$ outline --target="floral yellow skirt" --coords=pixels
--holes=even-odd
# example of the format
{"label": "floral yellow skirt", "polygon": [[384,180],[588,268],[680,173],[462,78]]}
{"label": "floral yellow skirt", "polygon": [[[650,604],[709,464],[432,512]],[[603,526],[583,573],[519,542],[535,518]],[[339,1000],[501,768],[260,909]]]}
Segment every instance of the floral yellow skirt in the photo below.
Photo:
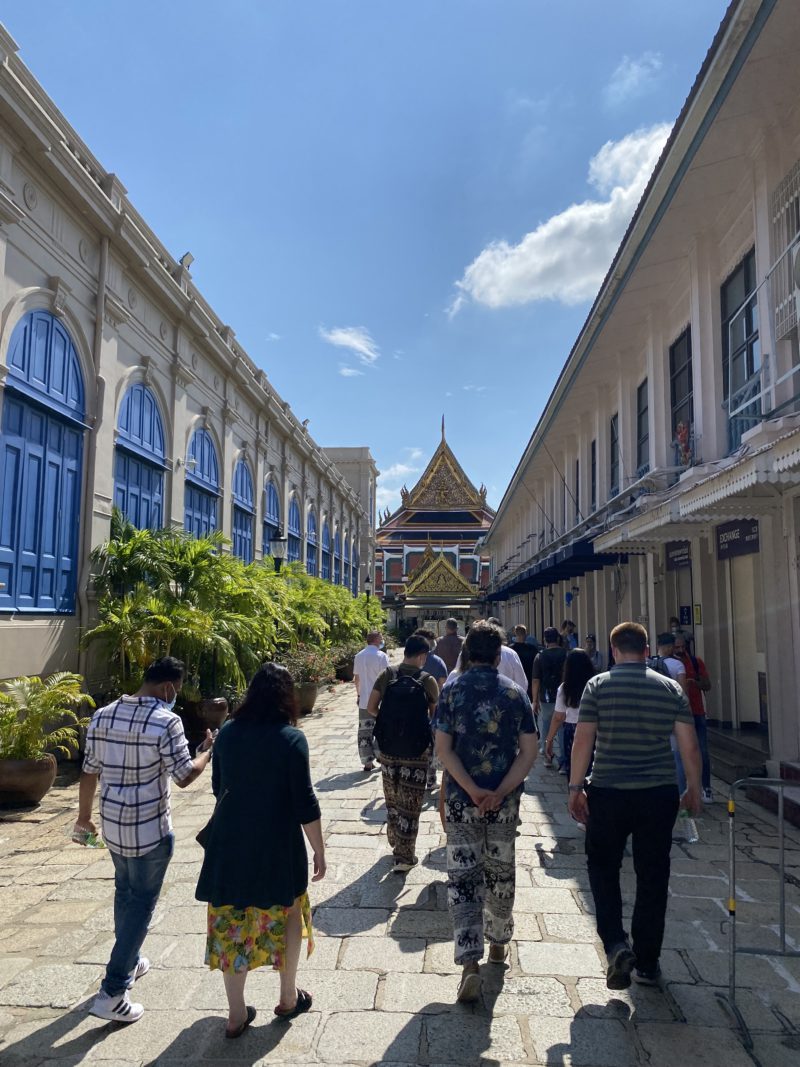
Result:
{"label": "floral yellow skirt", "polygon": [[[266,910],[253,907],[239,909],[229,906],[215,907],[209,903],[207,917],[207,941],[205,961],[210,968],[231,972],[247,971],[270,964],[276,970],[283,970],[285,961],[285,943],[286,917],[290,909],[284,906],[275,906]],[[303,893],[295,902],[301,909],[302,935],[308,941],[307,956],[312,953],[314,946],[310,903],[308,893]]]}

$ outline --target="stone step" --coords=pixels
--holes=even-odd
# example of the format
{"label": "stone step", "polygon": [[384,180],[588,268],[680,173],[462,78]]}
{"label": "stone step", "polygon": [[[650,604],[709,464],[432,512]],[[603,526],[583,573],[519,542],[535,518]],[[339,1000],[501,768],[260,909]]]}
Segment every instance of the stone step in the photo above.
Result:
{"label": "stone step", "polygon": [[724,781],[731,783],[742,778],[766,776],[766,765],[763,757],[759,760],[749,753],[745,752],[733,753],[729,751],[717,749],[711,742],[709,736],[709,746],[712,770],[713,774]]}
{"label": "stone step", "polygon": [[[754,784],[747,787],[746,797],[777,815],[779,787],[766,785]],[[800,782],[797,787],[792,786],[784,789],[784,819],[800,829]]]}
{"label": "stone step", "polygon": [[756,764],[767,759],[769,754],[766,739],[760,732],[745,733],[717,728],[709,727],[708,732],[709,749],[719,753],[723,752],[742,757],[742,762],[747,763],[752,761]]}
{"label": "stone step", "polygon": [[800,762],[790,762],[781,762],[780,771],[780,777],[785,780],[797,781],[800,782]]}

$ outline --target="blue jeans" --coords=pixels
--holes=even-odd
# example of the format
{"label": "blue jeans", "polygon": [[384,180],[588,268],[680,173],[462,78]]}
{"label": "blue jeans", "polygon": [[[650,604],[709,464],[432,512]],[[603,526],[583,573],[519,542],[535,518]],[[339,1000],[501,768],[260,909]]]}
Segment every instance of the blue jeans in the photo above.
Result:
{"label": "blue jeans", "polygon": [[[539,720],[539,752],[544,755],[546,741],[549,731],[554,712],[555,703],[540,701]],[[553,747],[554,757],[560,768],[563,764],[563,725],[555,734]]]}
{"label": "blue jeans", "polygon": [[149,923],[159,896],[166,872],[174,850],[174,836],[170,833],[153,849],[140,857],[124,857],[109,850],[115,869],[115,895],[114,902],[115,942],[101,987],[106,994],[112,997],[120,996],[132,983],[132,976],[139,959],[139,952],[147,934]]}
{"label": "blue jeans", "polygon": [[[698,739],[702,764],[702,789],[711,790],[710,758],[708,748],[706,716],[702,715],[693,715],[694,724]],[[687,783],[681,757],[676,742],[673,747],[679,791],[681,795],[686,791]]]}

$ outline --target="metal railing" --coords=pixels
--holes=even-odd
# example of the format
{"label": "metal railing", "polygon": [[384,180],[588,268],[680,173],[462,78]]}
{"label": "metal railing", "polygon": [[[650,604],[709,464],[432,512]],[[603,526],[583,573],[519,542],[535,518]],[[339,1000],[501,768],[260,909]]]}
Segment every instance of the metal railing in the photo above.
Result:
{"label": "metal railing", "polygon": [[[727,1000],[725,994],[717,994],[733,1014],[740,1028],[742,1040],[747,1048],[753,1050],[753,1041],[741,1012],[736,1003],[736,955],[752,955],[791,958],[800,957],[800,951],[787,947],[786,922],[785,838],[784,825],[784,790],[788,787],[798,787],[798,782],[781,779],[747,777],[734,782],[731,786],[727,805],[729,833],[729,889],[728,898],[729,928],[729,978]],[[736,853],[735,836],[736,792],[751,785],[759,787],[777,787],[778,841],[779,855],[778,862],[779,896],[779,948],[752,946],[740,947],[737,942],[736,915]]]}

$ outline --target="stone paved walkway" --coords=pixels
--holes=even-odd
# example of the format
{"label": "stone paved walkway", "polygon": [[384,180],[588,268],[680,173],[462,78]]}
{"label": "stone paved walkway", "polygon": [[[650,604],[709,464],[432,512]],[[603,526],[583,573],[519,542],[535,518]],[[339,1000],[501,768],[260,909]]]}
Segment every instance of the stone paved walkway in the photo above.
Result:
{"label": "stone paved walkway", "polygon": [[[566,815],[564,778],[537,766],[527,785],[518,850],[516,933],[509,969],[485,966],[483,1003],[472,1008],[453,1004],[457,983],[446,908],[443,837],[433,802],[425,810],[418,849],[422,863],[405,878],[390,873],[379,778],[362,774],[356,763],[354,693],[346,684],[324,698],[321,709],[305,721],[326,828],[329,870],[327,880],[311,888],[318,942],[312,958],[301,965],[301,982],[314,992],[314,1010],[289,1025],[271,1022],[278,981],[270,971],[256,971],[248,981],[249,1000],[260,1008],[257,1023],[236,1043],[223,1040],[224,998],[222,978],[203,969],[204,907],[193,900],[201,852],[192,838],[211,810],[210,775],[175,796],[176,852],[145,948],[155,966],[135,991],[147,1010],[142,1022],[126,1028],[102,1023],[86,1013],[109,953],[112,936],[112,868],[107,852],[82,850],[65,836],[78,804],[76,787],[53,792],[38,812],[0,821],[0,1063],[5,1067],[88,1064],[136,1065],[304,1063],[417,1065],[560,1064],[578,1067],[747,1067],[754,1062],[770,1067],[800,1063],[800,962],[740,956],[741,1007],[755,1036],[755,1060],[745,1051],[716,996],[727,983],[725,805],[716,803],[701,820],[701,842],[695,846],[675,845],[664,967],[667,983],[663,991],[639,988],[620,994],[607,991],[595,934],[580,831]],[[742,941],[776,943],[775,822],[747,804],[738,808]],[[800,939],[800,835],[790,831],[788,919],[791,937]],[[626,860],[624,887],[632,889],[631,860]]]}

